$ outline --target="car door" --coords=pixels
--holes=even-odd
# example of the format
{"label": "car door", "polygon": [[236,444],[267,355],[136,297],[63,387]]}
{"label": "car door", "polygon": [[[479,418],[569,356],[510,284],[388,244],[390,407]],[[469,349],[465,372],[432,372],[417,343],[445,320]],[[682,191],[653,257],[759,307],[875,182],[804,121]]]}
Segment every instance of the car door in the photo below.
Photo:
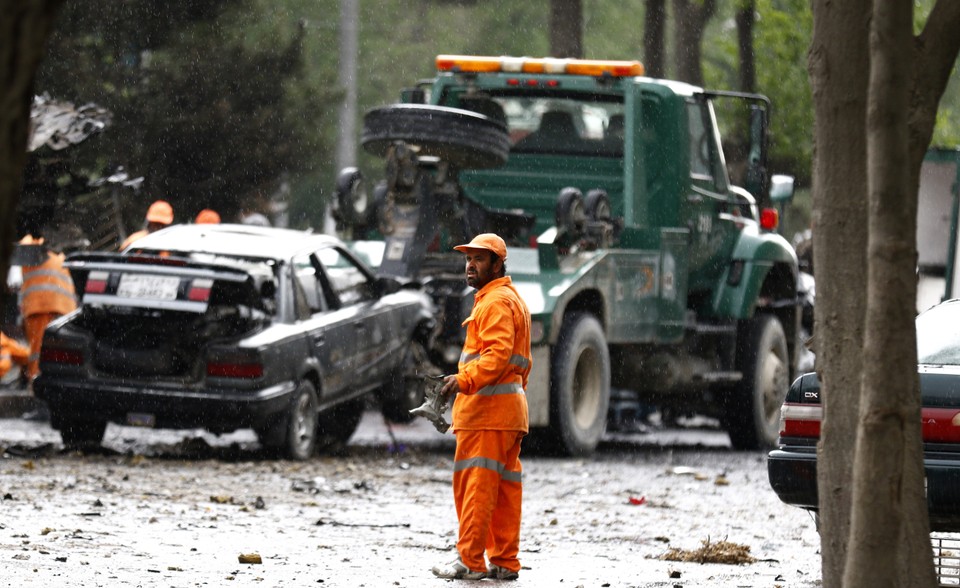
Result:
{"label": "car door", "polygon": [[321,400],[338,397],[345,393],[350,387],[358,346],[354,325],[355,312],[350,309],[340,309],[331,304],[324,292],[321,279],[322,273],[316,260],[308,253],[293,258],[295,286],[303,300],[298,313],[299,323],[308,340],[312,355],[320,367],[322,385],[320,390]]}
{"label": "car door", "polygon": [[390,358],[400,352],[399,333],[400,329],[399,316],[388,302],[379,297],[375,285],[375,277],[347,251],[338,247],[330,246],[318,251],[316,257],[322,267],[325,291],[326,296],[351,323],[357,349],[353,362],[353,377],[358,387],[371,387],[380,383],[391,365]]}

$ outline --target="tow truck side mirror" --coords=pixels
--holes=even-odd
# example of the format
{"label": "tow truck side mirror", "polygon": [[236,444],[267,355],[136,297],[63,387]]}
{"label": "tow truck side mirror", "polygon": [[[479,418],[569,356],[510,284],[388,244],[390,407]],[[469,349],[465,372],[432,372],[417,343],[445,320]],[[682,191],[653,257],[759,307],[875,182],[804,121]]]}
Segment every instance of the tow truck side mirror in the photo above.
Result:
{"label": "tow truck side mirror", "polygon": [[794,176],[776,174],[771,177],[769,195],[770,201],[775,204],[778,204],[790,201],[794,194]]}

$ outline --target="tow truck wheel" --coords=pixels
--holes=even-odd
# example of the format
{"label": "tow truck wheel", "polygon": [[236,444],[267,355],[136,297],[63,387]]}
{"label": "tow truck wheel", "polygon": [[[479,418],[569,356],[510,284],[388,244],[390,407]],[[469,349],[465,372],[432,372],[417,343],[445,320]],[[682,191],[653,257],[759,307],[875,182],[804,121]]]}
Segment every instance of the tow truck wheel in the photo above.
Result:
{"label": "tow truck wheel", "polygon": [[740,332],[741,343],[737,346],[738,356],[738,366],[744,376],[741,382],[727,399],[724,422],[734,448],[740,450],[752,450],[775,446],[778,437],[780,409],[789,387],[789,362],[786,338],[782,325],[774,315],[759,314],[742,325]]}
{"label": "tow truck wheel", "polygon": [[425,384],[423,376],[418,374],[428,373],[430,366],[427,352],[421,343],[411,342],[407,347],[403,362],[393,370],[382,386],[380,399],[381,405],[381,413],[389,420],[395,423],[403,424],[411,422],[415,417],[409,411],[421,406],[425,398]]}
{"label": "tow truck wheel", "polygon": [[564,317],[557,344],[553,351],[551,361],[551,400],[550,431],[561,453],[573,456],[587,455],[593,452],[605,431],[610,393],[610,357],[601,323],[593,316],[582,312],[571,312]]}
{"label": "tow truck wheel", "polygon": [[349,400],[321,413],[317,424],[318,438],[318,450],[323,453],[335,453],[343,449],[358,427],[365,407],[365,397],[360,397]]}
{"label": "tow truck wheel", "polygon": [[346,167],[340,173],[336,182],[336,211],[344,223],[350,225],[364,224],[368,221],[369,207],[369,202],[362,174],[360,170],[354,167]]}
{"label": "tow truck wheel", "polygon": [[497,167],[507,162],[510,145],[506,127],[501,123],[475,112],[440,106],[417,104],[396,104],[371,110],[365,115],[361,143],[368,152],[383,157],[394,142],[401,141],[414,147],[418,157],[431,156],[444,160],[461,169],[479,169]]}
{"label": "tow truck wheel", "polygon": [[102,442],[107,423],[104,421],[86,421],[54,418],[54,422],[55,428],[59,429],[64,446],[69,449],[85,449],[93,447],[98,447]]}
{"label": "tow truck wheel", "polygon": [[270,449],[278,450],[290,459],[300,461],[307,460],[315,454],[317,445],[318,400],[316,390],[310,381],[302,381],[297,387],[293,401],[286,414],[266,428],[257,432],[261,444]]}

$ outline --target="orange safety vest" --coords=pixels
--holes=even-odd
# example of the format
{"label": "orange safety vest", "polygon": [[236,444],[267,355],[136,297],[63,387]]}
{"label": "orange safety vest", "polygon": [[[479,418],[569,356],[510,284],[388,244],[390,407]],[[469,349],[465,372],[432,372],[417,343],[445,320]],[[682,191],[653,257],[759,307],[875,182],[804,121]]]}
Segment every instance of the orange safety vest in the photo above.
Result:
{"label": "orange safety vest", "polygon": [[463,324],[466,328],[466,339],[458,366],[457,380],[460,392],[454,401],[453,414],[453,430],[496,430],[529,432],[528,410],[525,392],[532,364],[530,337],[531,318],[528,308],[513,286],[511,277],[501,277],[491,281],[475,294],[474,308]]}
{"label": "orange safety vest", "polygon": [[66,314],[75,310],[77,306],[74,285],[68,270],[63,267],[64,255],[48,252],[48,258],[44,263],[38,266],[23,266],[22,271],[22,283],[18,296],[18,300],[22,316],[27,317],[41,313]]}

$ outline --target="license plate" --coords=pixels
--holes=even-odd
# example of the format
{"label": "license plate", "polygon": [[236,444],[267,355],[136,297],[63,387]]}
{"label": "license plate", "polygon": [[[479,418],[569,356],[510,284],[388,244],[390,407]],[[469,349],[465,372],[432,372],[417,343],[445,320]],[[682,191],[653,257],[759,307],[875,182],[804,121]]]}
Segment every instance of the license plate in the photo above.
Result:
{"label": "license plate", "polygon": [[153,414],[141,413],[127,413],[126,424],[130,426],[154,428],[155,424],[155,417]]}
{"label": "license plate", "polygon": [[180,278],[137,274],[122,274],[116,293],[118,297],[142,299],[176,300],[180,282]]}

